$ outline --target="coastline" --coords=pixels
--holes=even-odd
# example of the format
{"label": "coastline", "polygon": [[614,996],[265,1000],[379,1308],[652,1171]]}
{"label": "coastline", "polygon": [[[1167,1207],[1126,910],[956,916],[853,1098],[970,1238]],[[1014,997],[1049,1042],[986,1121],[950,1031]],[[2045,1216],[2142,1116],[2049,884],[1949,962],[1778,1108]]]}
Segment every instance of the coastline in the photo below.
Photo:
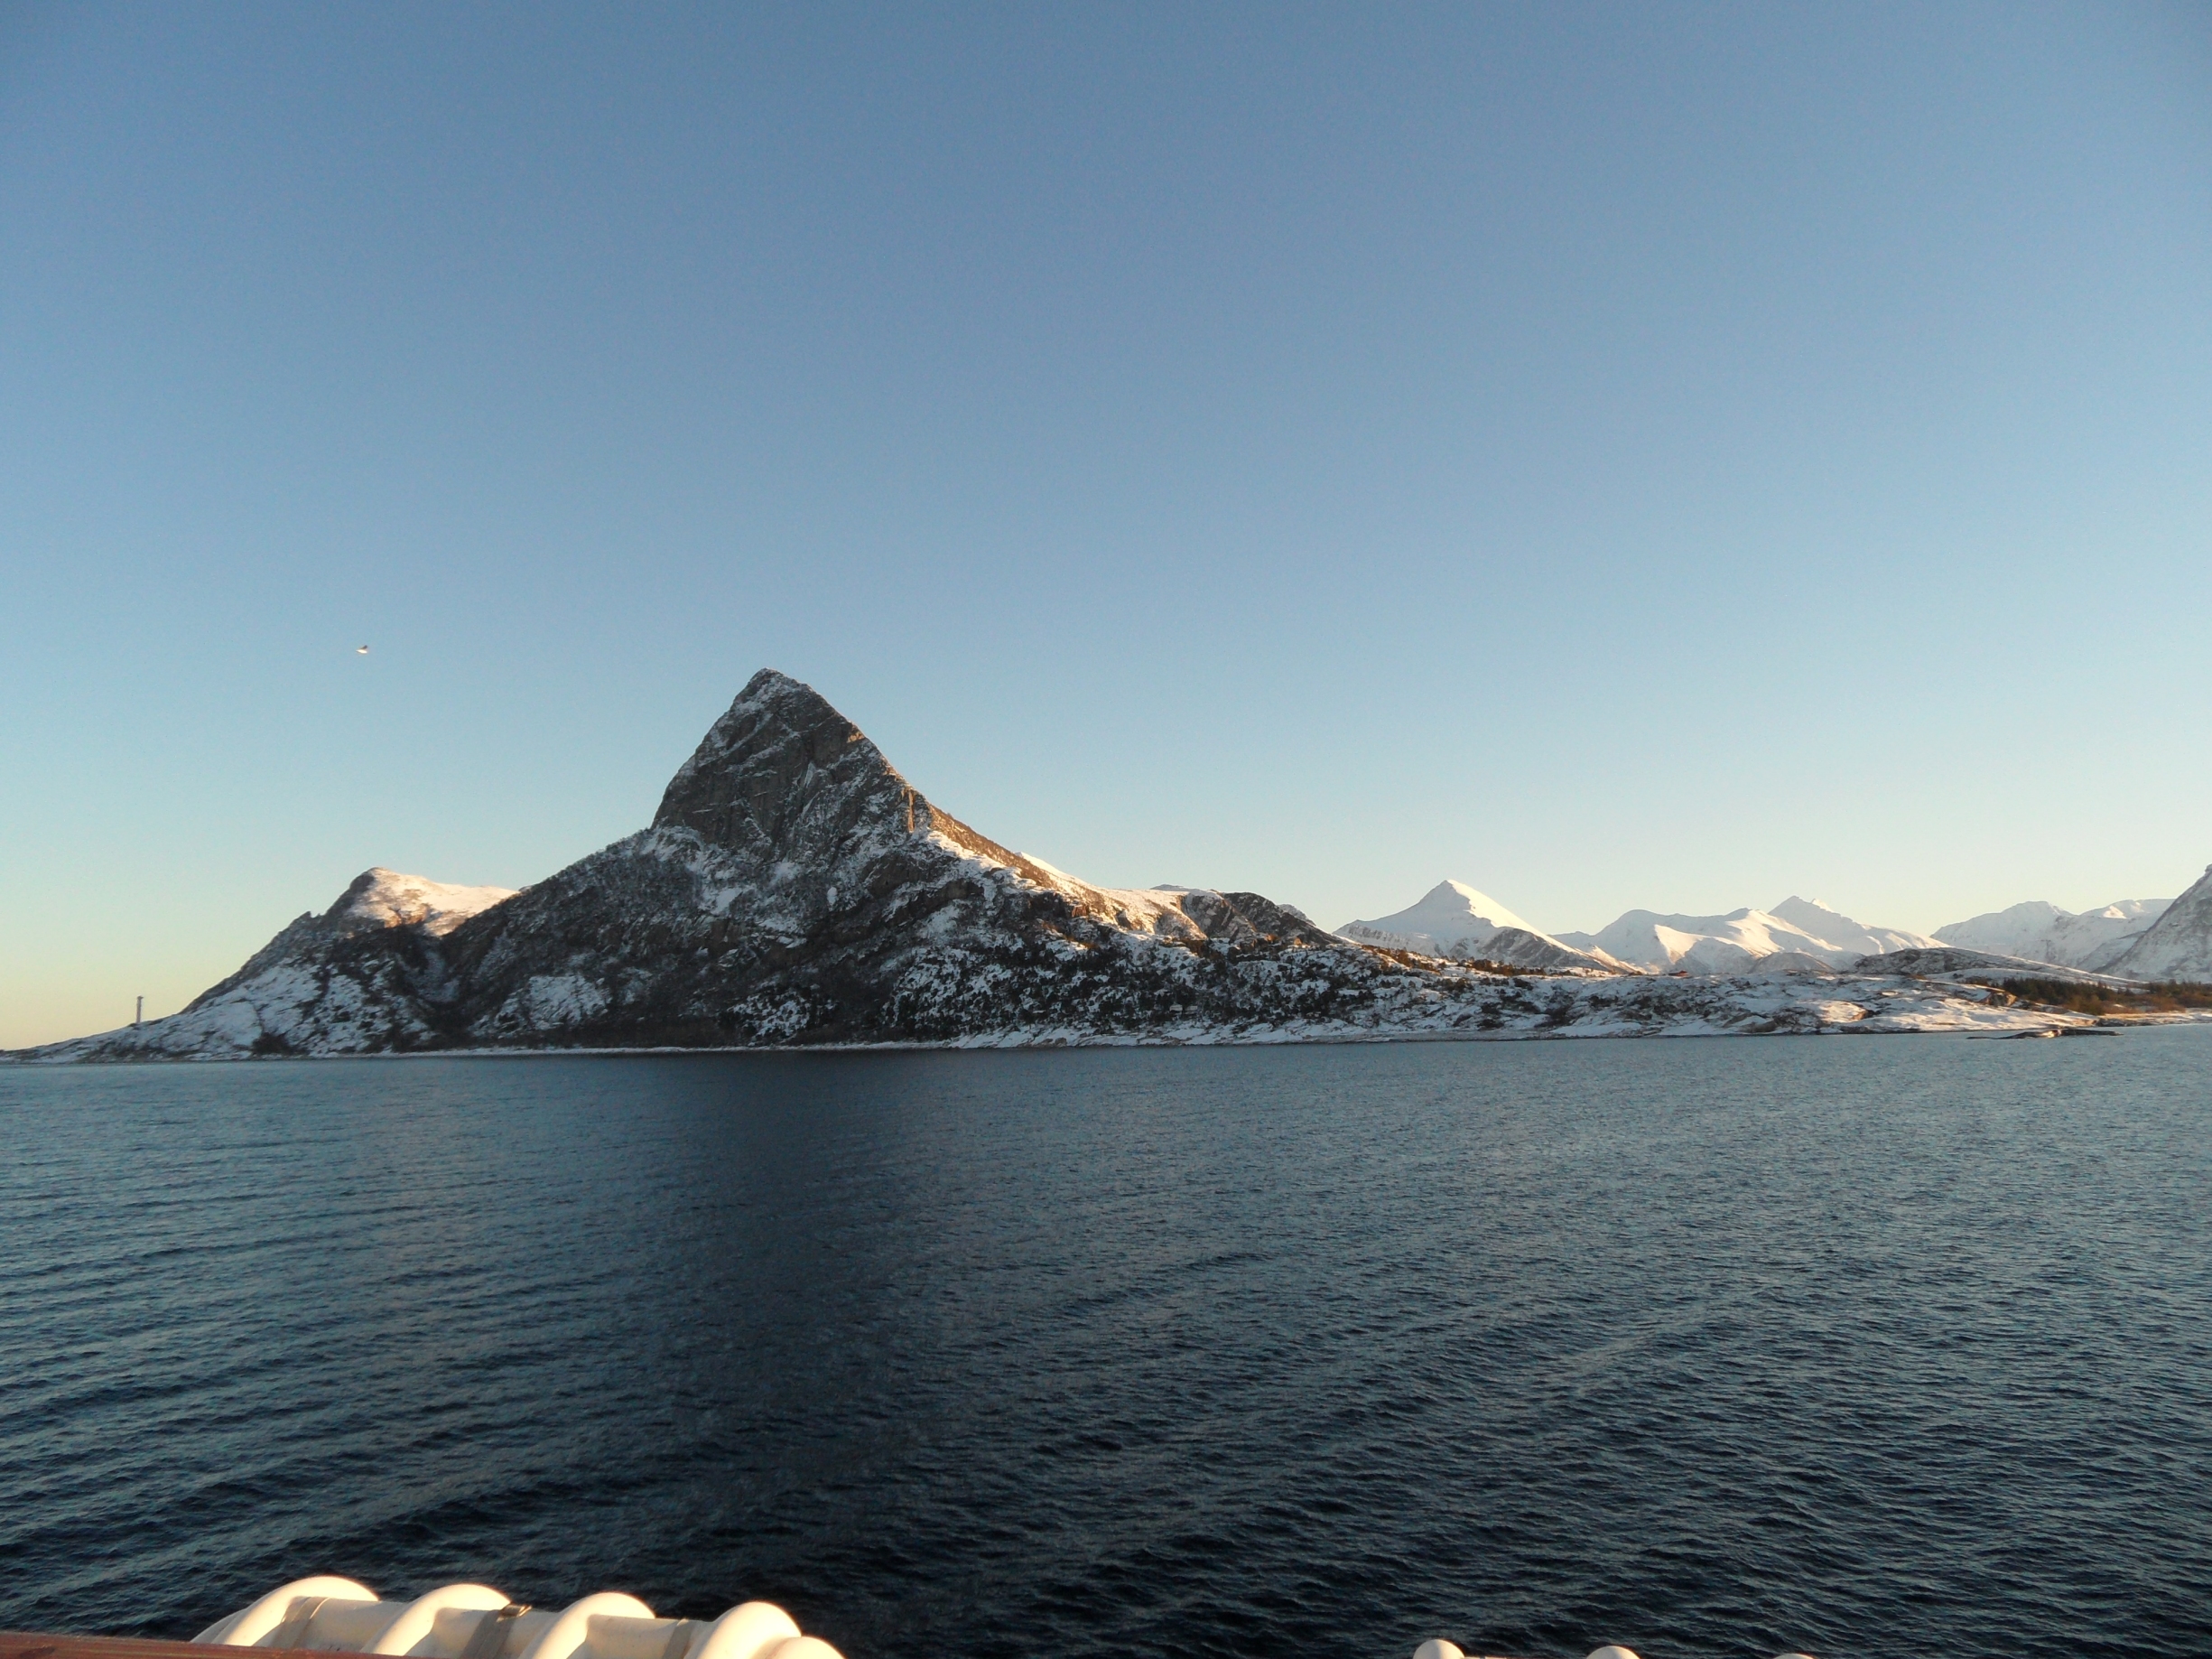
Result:
{"label": "coastline", "polygon": [[305,1050],[287,1053],[163,1051],[148,1045],[128,1052],[53,1053],[49,1050],[104,1043],[120,1033],[101,1033],[27,1049],[0,1051],[0,1066],[38,1066],[573,1058],[615,1058],[696,1056],[1025,1051],[1092,1049],[1272,1048],[1463,1042],[1470,1043],[1855,1036],[1951,1036],[1986,1040],[2112,1034],[2136,1028],[2212,1024],[2212,1011],[2194,1011],[2125,1015],[2081,1015],[2020,1008],[1984,1008],[1979,1018],[1869,1016],[1859,1020],[1784,1024],[1749,1021],[1724,1023],[1693,1018],[1640,1025],[1593,1021],[1490,1029],[1466,1027],[1386,1029],[1333,1023],[1236,1028],[1193,1024],[1141,1031],[1103,1032],[1064,1027],[1020,1027],[941,1039],[736,1044],[535,1044]]}

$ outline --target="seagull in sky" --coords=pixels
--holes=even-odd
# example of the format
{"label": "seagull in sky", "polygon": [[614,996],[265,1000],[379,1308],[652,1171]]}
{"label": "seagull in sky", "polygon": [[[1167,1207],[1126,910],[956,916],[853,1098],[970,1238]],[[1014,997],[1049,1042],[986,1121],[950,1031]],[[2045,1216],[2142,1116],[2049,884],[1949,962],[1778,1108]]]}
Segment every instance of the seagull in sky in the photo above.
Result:
{"label": "seagull in sky", "polygon": [[366,644],[357,647],[357,654],[365,656],[369,654],[370,647]]}

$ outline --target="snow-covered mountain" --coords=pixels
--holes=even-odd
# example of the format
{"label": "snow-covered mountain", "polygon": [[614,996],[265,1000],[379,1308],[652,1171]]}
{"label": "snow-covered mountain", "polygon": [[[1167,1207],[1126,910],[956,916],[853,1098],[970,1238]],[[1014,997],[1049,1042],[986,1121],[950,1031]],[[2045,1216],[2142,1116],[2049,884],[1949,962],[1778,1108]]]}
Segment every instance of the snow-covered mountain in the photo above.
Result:
{"label": "snow-covered mountain", "polygon": [[1489,975],[1407,964],[1324,932],[1297,911],[1255,894],[1194,890],[1103,890],[991,842],[916,792],[867,738],[809,687],[769,670],[755,676],[669,784],[652,825],[520,892],[457,889],[372,870],[321,916],[303,917],[179,1016],[41,1050],[53,1058],[361,1052],[455,1047],[721,1046],[841,1041],[1094,1040],[1137,1034],[1353,1034],[1472,1016]]}
{"label": "snow-covered mountain", "polygon": [[[1530,980],[1326,934],[1295,909],[1254,893],[1192,889],[1104,890],[990,841],[921,796],[862,733],[808,686],[768,670],[750,681],[670,783],[650,825],[521,891],[448,885],[371,869],[322,914],[303,916],[177,1016],[8,1057],[42,1061],[387,1052],[460,1048],[711,1047],[897,1042],[997,1046],[1036,1043],[1279,1041],[1430,1034],[1485,1037],[1855,1030],[2037,1030],[2064,1017],[1995,1004],[1987,990],[1946,974],[1773,973],[1699,979],[1583,973]],[[1699,948],[1733,969],[1751,960],[1748,940],[1791,968],[1814,968],[1879,933],[1791,901],[1833,938],[1815,938],[1770,912],[1707,918],[1642,917],[1670,966]],[[1471,890],[1446,883],[1408,913],[1432,920],[1404,937],[1473,945],[1491,958],[1548,971],[1572,952]],[[2177,961],[2212,935],[2212,883],[2198,883],[2161,923],[2196,917],[2170,940]],[[1681,922],[1728,924],[1731,933],[1684,931]]]}
{"label": "snow-covered mountain", "polygon": [[375,866],[354,880],[327,911],[300,915],[231,974],[199,995],[179,1014],[83,1042],[115,1055],[293,1052],[292,1034],[314,1032],[309,1049],[342,1052],[418,1047],[433,1042],[437,1030],[422,1005],[421,989],[447,983],[441,942],[463,923],[516,896],[511,889],[445,884]]}
{"label": "snow-covered mountain", "polygon": [[1473,956],[1501,927],[1512,927],[1534,934],[1539,931],[1500,902],[1467,884],[1449,880],[1439,883],[1413,906],[1383,918],[1349,922],[1336,930],[1345,937],[1436,955]]}
{"label": "snow-covered mountain", "polygon": [[1631,910],[1594,934],[1566,932],[1555,936],[1561,943],[1645,969],[1723,974],[1747,972],[1760,960],[1783,951],[1811,957],[1840,969],[1865,955],[1936,945],[1934,938],[1905,930],[1867,927],[1825,906],[1793,895],[1767,911],[1744,908],[1723,916],[1702,917]]}
{"label": "snow-covered mountain", "polygon": [[516,890],[492,886],[466,886],[443,883],[374,866],[353,882],[330,914],[349,922],[378,927],[419,926],[432,937],[441,937],[469,918],[516,895]]}
{"label": "snow-covered mountain", "polygon": [[2028,901],[1938,928],[1934,937],[1947,946],[2094,971],[2107,967],[2163,914],[2170,901],[2163,899],[2119,900],[2095,910],[2070,913],[2045,901]]}
{"label": "snow-covered mountain", "polygon": [[1793,896],[1772,907],[1770,915],[1838,949],[1867,954],[1927,946],[1933,942],[1928,936],[1909,930],[1863,925],[1817,901]]}
{"label": "snow-covered mountain", "polygon": [[2207,866],[2205,875],[2163,909],[2153,923],[2109,965],[2109,972],[2141,980],[2212,982],[2212,866]]}
{"label": "snow-covered mountain", "polygon": [[1350,921],[1335,930],[1340,936],[1365,945],[1463,961],[1490,961],[1513,966],[1549,971],[1617,968],[1620,965],[1568,946],[1537,929],[1492,898],[1464,883],[1445,880],[1409,908],[1380,918]]}

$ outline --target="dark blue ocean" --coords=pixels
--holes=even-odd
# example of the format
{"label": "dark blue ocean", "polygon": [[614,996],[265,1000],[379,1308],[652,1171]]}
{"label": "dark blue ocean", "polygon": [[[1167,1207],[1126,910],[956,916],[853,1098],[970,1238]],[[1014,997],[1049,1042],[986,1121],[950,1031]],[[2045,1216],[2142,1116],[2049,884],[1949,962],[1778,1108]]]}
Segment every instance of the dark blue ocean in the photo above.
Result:
{"label": "dark blue ocean", "polygon": [[183,1636],[294,1575],[336,1570],[395,1596],[467,1578],[542,1605],[621,1588],[674,1615],[770,1598],[854,1659],[903,1655],[1406,1654],[1430,1634],[1488,1653],[1576,1656],[1608,1639],[1668,1655],[2190,1655],[2212,1654],[2212,1028],[2050,1042],[1853,1038],[979,1054],[466,1059],[0,1070],[0,1627]]}

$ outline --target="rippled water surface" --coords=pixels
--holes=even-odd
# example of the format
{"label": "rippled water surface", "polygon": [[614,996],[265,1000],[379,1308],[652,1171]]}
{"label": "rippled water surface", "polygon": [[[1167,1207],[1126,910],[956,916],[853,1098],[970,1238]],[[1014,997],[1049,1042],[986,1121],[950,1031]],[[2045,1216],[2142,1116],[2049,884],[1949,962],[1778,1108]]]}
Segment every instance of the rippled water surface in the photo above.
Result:
{"label": "rippled water surface", "polygon": [[857,1659],[909,1654],[1405,1654],[1427,1634],[1534,1656],[1625,1641],[1645,1654],[2207,1654],[2212,1628],[2212,1030],[2052,1043],[1836,1039],[1005,1054],[440,1060],[0,1071],[0,1626],[185,1635],[293,1575],[335,1570],[395,1595],[467,1577],[542,1604],[620,1587],[674,1614],[769,1597]]}

